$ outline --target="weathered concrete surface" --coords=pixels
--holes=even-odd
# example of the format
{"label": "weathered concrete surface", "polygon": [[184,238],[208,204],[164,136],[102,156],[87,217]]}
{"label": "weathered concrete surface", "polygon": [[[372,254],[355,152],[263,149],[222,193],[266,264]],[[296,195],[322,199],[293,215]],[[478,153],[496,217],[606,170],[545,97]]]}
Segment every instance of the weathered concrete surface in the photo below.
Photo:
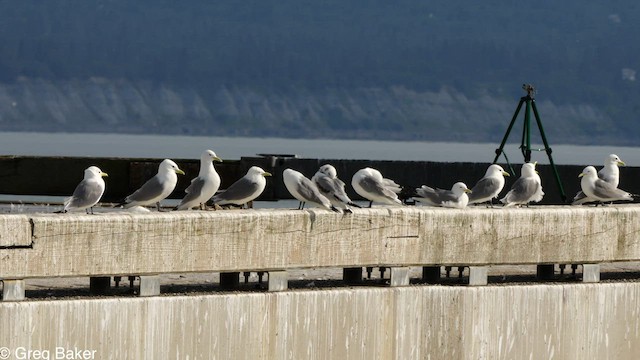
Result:
{"label": "weathered concrete surface", "polygon": [[24,215],[2,215],[0,218],[0,248],[20,246],[27,246],[31,245],[31,227],[28,216]]}
{"label": "weathered concrete surface", "polygon": [[636,359],[640,349],[640,283],[626,283],[474,287],[420,286],[389,288],[355,288],[314,291],[290,291],[274,293],[227,294],[192,296],[39,301],[0,303],[0,344],[9,348],[48,349],[59,347],[97,350],[97,358],[134,359],[187,358],[196,359],[446,359]]}
{"label": "weathered concrete surface", "polygon": [[[0,248],[0,279],[65,276],[151,275],[164,273],[262,271],[317,267],[400,266],[571,263],[592,263],[640,260],[640,205],[602,207],[543,206],[521,209],[487,209],[482,207],[462,210],[420,207],[385,207],[369,209],[356,209],[353,214],[343,215],[321,210],[254,210],[136,214],[111,213],[99,215],[34,215],[29,219],[33,224],[32,236],[19,235],[33,242],[33,246],[25,248]],[[15,220],[23,230],[24,217],[0,217],[10,227]]]}

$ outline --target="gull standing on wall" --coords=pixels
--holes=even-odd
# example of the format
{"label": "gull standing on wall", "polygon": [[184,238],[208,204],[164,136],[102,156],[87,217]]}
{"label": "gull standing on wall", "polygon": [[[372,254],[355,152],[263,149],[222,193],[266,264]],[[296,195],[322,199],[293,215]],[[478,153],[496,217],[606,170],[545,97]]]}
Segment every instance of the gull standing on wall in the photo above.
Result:
{"label": "gull standing on wall", "polygon": [[191,181],[191,183],[185,190],[186,195],[175,209],[180,210],[189,210],[194,207],[198,207],[202,210],[206,210],[206,202],[213,197],[220,187],[221,181],[219,174],[217,173],[212,161],[223,162],[212,150],[206,150],[201,154],[199,175]]}
{"label": "gull standing on wall", "polygon": [[[619,184],[619,166],[625,166],[626,164],[615,154],[610,154],[605,160],[603,168],[598,171],[598,177],[606,182],[611,184],[615,188],[617,188]],[[587,202],[592,202],[597,200],[588,198],[583,191],[579,191],[576,195],[573,200],[572,205],[578,205],[583,204]]]}
{"label": "gull standing on wall", "polygon": [[130,195],[125,198],[124,202],[118,205],[124,205],[124,208],[130,208],[136,206],[145,206],[155,204],[158,211],[160,211],[160,202],[169,196],[175,188],[178,179],[176,174],[186,174],[178,166],[175,162],[169,159],[164,159],[159,166],[158,173],[150,179],[140,188]]}
{"label": "gull standing on wall", "polygon": [[607,202],[616,201],[633,201],[633,195],[616,187],[612,184],[598,177],[598,174],[593,166],[587,166],[579,175],[581,178],[581,188],[585,195],[593,201]]}
{"label": "gull standing on wall", "polygon": [[469,197],[469,204],[487,203],[493,207],[492,200],[497,197],[504,187],[505,183],[505,176],[511,176],[499,165],[493,164],[488,167],[483,178],[481,178],[471,190]]}
{"label": "gull standing on wall", "polygon": [[91,166],[84,170],[84,178],[76,187],[71,197],[64,200],[64,208],[61,212],[65,212],[75,210],[86,210],[87,213],[93,214],[93,206],[98,203],[105,190],[105,183],[103,177],[109,176],[96,166]]}
{"label": "gull standing on wall", "polygon": [[322,194],[326,196],[334,206],[346,212],[351,213],[352,211],[349,206],[360,208],[360,206],[354,203],[348,196],[345,191],[345,183],[337,177],[337,173],[336,168],[329,164],[322,165],[311,179],[316,185]]}
{"label": "gull standing on wall", "polygon": [[292,196],[300,202],[298,209],[303,209],[306,202],[315,204],[323,208],[337,212],[341,211],[332,205],[328,198],[321,194],[320,191],[312,181],[299,172],[288,168],[283,171],[283,179],[285,186]]}
{"label": "gull standing on wall", "polygon": [[247,172],[247,174],[235,182],[228,188],[222,192],[214,196],[213,201],[215,205],[228,205],[230,204],[242,206],[247,203],[255,199],[262,194],[266,186],[266,176],[272,176],[272,174],[257,166],[252,166]]}
{"label": "gull standing on wall", "polygon": [[537,202],[541,201],[544,195],[542,188],[540,177],[535,169],[536,163],[526,163],[522,165],[521,176],[512,186],[509,192],[500,200],[504,205],[506,207],[517,205],[527,205],[531,202]]}
{"label": "gull standing on wall", "polygon": [[393,205],[402,205],[402,201],[399,199],[397,194],[401,192],[401,187],[392,180],[383,177],[379,170],[367,167],[356,172],[352,178],[352,187],[360,196],[370,201],[369,207],[371,207],[373,202],[378,202]]}

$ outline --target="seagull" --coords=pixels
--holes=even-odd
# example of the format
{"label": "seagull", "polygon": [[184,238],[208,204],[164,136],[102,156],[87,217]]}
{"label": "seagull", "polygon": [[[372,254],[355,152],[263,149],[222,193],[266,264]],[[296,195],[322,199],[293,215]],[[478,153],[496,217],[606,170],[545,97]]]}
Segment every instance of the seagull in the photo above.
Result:
{"label": "seagull", "polygon": [[[603,168],[598,171],[598,177],[603,180],[617,188],[619,184],[619,166],[625,166],[626,164],[615,154],[610,154],[605,160]],[[586,197],[583,191],[579,191],[576,195],[573,200],[572,205],[578,205],[583,204],[587,202],[592,202],[597,200]]]}
{"label": "seagull", "polygon": [[394,205],[403,205],[397,194],[401,192],[401,187],[392,180],[384,178],[378,170],[367,167],[356,172],[352,178],[352,187],[360,196],[370,201],[369,208],[373,202],[379,202]]}
{"label": "seagull", "polygon": [[64,200],[64,207],[61,213],[65,213],[72,210],[86,210],[87,214],[93,214],[93,206],[98,203],[105,190],[105,182],[102,177],[106,177],[109,176],[96,166],[91,166],[84,170],[84,178],[76,187],[71,197]]}
{"label": "seagull", "polygon": [[218,205],[226,205],[230,204],[243,206],[261,195],[265,188],[266,184],[266,176],[272,176],[272,174],[257,166],[253,166],[247,171],[246,175],[235,182],[228,188],[224,191],[214,196],[213,202]]}
{"label": "seagull", "polygon": [[472,190],[469,196],[469,203],[472,204],[483,203],[487,202],[493,207],[492,200],[497,197],[502,190],[505,184],[505,176],[510,176],[500,165],[492,164],[488,168],[483,178],[481,178],[471,190]]}
{"label": "seagull", "polygon": [[316,185],[302,174],[299,172],[288,168],[283,171],[283,179],[285,186],[294,198],[300,201],[299,209],[303,209],[306,202],[314,203],[325,209],[340,212],[338,209],[331,204],[330,200],[320,193],[320,191]]}
{"label": "seagull", "polygon": [[170,195],[173,191],[177,183],[177,174],[185,174],[176,163],[169,159],[164,159],[159,166],[158,173],[150,179],[139,189],[125,198],[124,202],[118,205],[124,205],[125,208],[130,208],[136,206],[143,206],[155,204],[159,212],[160,210],[160,202]]}
{"label": "seagull", "polygon": [[433,206],[437,206],[464,209],[469,201],[468,193],[473,193],[463,182],[458,182],[453,185],[451,190],[435,189],[425,185],[415,190],[419,196],[415,199]]}
{"label": "seagull", "polygon": [[594,201],[606,202],[617,201],[633,201],[633,195],[614,186],[610,183],[598,177],[598,174],[593,166],[587,166],[579,175],[581,178],[581,188],[587,198],[594,199]]}
{"label": "seagull", "polygon": [[195,207],[199,207],[201,210],[206,209],[206,202],[212,197],[213,197],[220,187],[221,180],[213,165],[213,161],[222,162],[222,160],[211,150],[206,150],[201,154],[200,163],[200,169],[198,177],[194,178],[189,186],[185,190],[186,195],[175,209],[180,210],[189,210]]}
{"label": "seagull", "polygon": [[345,183],[337,177],[337,173],[336,168],[329,164],[325,164],[319,168],[319,169],[311,179],[316,185],[322,194],[327,197],[334,206],[343,210],[346,212],[351,213],[352,211],[349,206],[360,208],[360,206],[354,203],[348,196],[345,191]]}
{"label": "seagull", "polygon": [[517,205],[527,205],[531,202],[537,202],[541,201],[544,195],[542,188],[540,177],[535,169],[536,163],[526,163],[522,165],[521,176],[512,186],[509,192],[500,200],[504,205],[506,207]]}

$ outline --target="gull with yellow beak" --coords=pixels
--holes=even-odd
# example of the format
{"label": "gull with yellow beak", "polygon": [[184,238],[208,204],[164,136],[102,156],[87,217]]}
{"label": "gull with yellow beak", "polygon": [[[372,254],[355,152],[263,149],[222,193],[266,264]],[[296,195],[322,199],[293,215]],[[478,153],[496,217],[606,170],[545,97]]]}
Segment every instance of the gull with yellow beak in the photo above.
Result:
{"label": "gull with yellow beak", "polygon": [[500,200],[504,205],[506,207],[517,205],[518,206],[527,205],[531,202],[537,202],[541,201],[544,195],[542,188],[540,177],[535,169],[537,162],[523,164],[521,171],[521,176],[512,186],[509,192]]}
{"label": "gull with yellow beak", "polygon": [[235,182],[224,191],[214,196],[213,201],[215,205],[227,205],[231,204],[244,207],[245,204],[255,199],[262,194],[266,186],[266,176],[272,176],[272,174],[257,166],[253,166],[248,170],[246,175]]}
{"label": "gull with yellow beak", "polygon": [[206,209],[206,202],[213,197],[220,187],[221,181],[219,174],[217,173],[212,161],[223,162],[212,150],[206,150],[201,154],[199,175],[191,181],[191,183],[185,190],[186,195],[185,196],[177,207],[176,210],[189,210],[195,207],[198,207],[202,210]]}
{"label": "gull with yellow beak", "polygon": [[590,201],[608,202],[615,201],[633,201],[633,195],[614,186],[610,183],[598,177],[598,174],[593,166],[588,166],[577,176],[581,178],[581,188],[587,198],[594,199]]}
{"label": "gull with yellow beak", "polygon": [[471,190],[469,197],[469,204],[487,203],[493,207],[492,200],[497,197],[504,187],[505,183],[505,176],[510,176],[499,164],[493,164],[488,167],[483,178],[481,178]]}
{"label": "gull with yellow beak", "polygon": [[[614,188],[617,188],[619,184],[619,166],[626,166],[625,162],[624,162],[615,154],[610,154],[605,160],[603,168],[598,171],[598,177],[608,183],[612,184]],[[576,195],[573,200],[572,205],[579,205],[584,203],[597,201],[597,200],[589,198],[585,195],[583,191],[579,191]]]}
{"label": "gull with yellow beak", "polygon": [[60,212],[65,212],[75,210],[86,210],[87,214],[93,214],[93,206],[98,203],[105,190],[105,183],[103,178],[109,175],[95,166],[91,166],[84,171],[84,178],[76,187],[71,197],[64,200],[64,209]]}
{"label": "gull with yellow beak", "polygon": [[469,199],[467,194],[472,192],[463,182],[458,182],[453,185],[451,190],[446,190],[435,188],[435,189],[425,185],[416,189],[417,196],[415,200],[424,202],[428,205],[462,209],[467,206]]}
{"label": "gull with yellow beak", "polygon": [[124,205],[125,208],[130,208],[136,206],[146,206],[155,204],[158,211],[160,211],[160,202],[169,196],[175,188],[178,179],[177,174],[185,174],[183,170],[179,169],[178,165],[173,161],[169,159],[164,159],[159,166],[158,173],[150,179],[140,188],[130,195],[126,197],[124,201],[120,205]]}

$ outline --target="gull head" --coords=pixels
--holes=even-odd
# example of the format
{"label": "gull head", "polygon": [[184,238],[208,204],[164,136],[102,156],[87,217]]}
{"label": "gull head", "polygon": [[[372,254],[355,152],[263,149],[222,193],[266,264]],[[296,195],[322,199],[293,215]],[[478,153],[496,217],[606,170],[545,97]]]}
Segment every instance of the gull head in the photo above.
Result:
{"label": "gull head", "polygon": [[211,161],[222,162],[222,159],[218,157],[214,151],[210,150],[206,150],[202,153],[201,158],[202,160],[207,161]]}
{"label": "gull head", "polygon": [[491,164],[488,168],[486,173],[485,176],[496,176],[500,174],[504,176],[510,176],[510,174],[503,169],[500,165],[496,164]]}
{"label": "gull head", "polygon": [[583,169],[583,171],[577,176],[580,177],[593,178],[597,178],[598,175],[596,169],[592,166],[588,166]]}
{"label": "gull head", "polygon": [[458,196],[459,196],[465,193],[471,193],[472,191],[462,182],[456,182],[452,187],[452,192]]}
{"label": "gull head", "polygon": [[535,168],[537,163],[538,162],[533,162],[535,163],[527,163],[523,164],[521,171],[521,176],[524,177],[528,177],[533,176],[533,175],[538,173]]}
{"label": "gull head", "polygon": [[626,163],[621,160],[616,154],[610,154],[607,159],[606,163],[611,164],[609,165],[626,166]]}
{"label": "gull head", "polygon": [[337,177],[337,173],[336,168],[329,164],[325,164],[320,167],[318,171],[324,174],[333,179]]}
{"label": "gull head", "polygon": [[272,176],[272,174],[268,172],[257,166],[253,166],[248,170],[247,174],[250,175],[264,176],[264,177],[268,176]]}
{"label": "gull head", "polygon": [[179,168],[177,164],[173,161],[169,159],[164,159],[161,163],[159,167],[160,172],[161,171],[168,172],[176,172],[174,173],[185,175],[184,171]]}
{"label": "gull head", "polygon": [[84,178],[93,178],[108,177],[108,174],[104,172],[99,168],[96,166],[90,166],[89,168],[85,169],[84,174]]}

